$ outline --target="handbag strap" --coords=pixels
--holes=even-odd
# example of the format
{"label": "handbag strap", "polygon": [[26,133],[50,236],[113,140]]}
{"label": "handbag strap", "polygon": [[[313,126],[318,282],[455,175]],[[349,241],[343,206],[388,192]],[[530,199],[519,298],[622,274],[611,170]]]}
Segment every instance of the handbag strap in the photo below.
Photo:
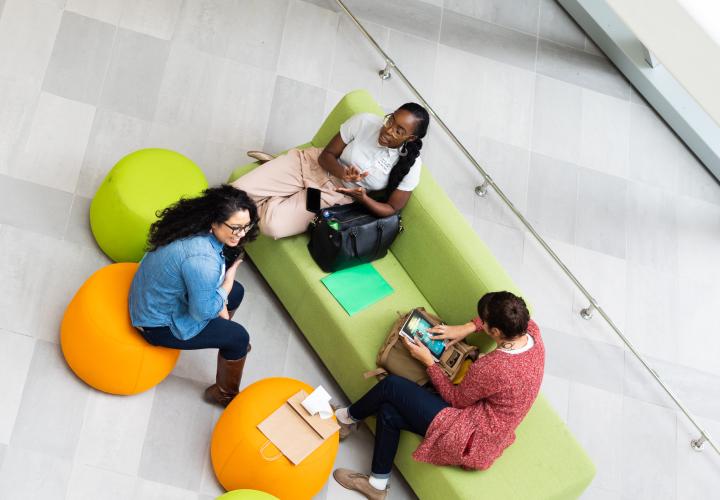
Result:
{"label": "handbag strap", "polygon": [[389,373],[383,368],[376,368],[376,369],[365,372],[363,374],[364,379],[367,379],[371,377],[381,375],[385,375]]}
{"label": "handbag strap", "polygon": [[265,449],[271,444],[271,440],[267,440],[261,447],[259,450],[259,452],[262,458],[267,461],[274,461],[280,458],[283,454],[284,453],[280,452],[276,455],[272,457],[267,457],[264,453]]}
{"label": "handbag strap", "polygon": [[383,221],[379,219],[376,225],[377,230],[376,247],[373,256],[372,260],[377,259],[381,249],[382,239],[384,226]]}
{"label": "handbag strap", "polygon": [[350,236],[354,254],[354,257],[359,257],[359,255],[357,247],[357,232],[355,228],[354,227],[350,229]]}

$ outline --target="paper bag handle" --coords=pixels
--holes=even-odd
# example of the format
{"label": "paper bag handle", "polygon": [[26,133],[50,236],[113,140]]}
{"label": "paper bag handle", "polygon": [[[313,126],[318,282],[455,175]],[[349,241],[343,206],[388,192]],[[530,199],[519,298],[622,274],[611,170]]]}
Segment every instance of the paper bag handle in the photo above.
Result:
{"label": "paper bag handle", "polygon": [[261,457],[267,461],[274,461],[280,458],[284,454],[281,452],[276,455],[277,456],[272,457],[268,457],[264,454],[264,450],[271,444],[271,440],[267,440],[261,447],[259,450]]}

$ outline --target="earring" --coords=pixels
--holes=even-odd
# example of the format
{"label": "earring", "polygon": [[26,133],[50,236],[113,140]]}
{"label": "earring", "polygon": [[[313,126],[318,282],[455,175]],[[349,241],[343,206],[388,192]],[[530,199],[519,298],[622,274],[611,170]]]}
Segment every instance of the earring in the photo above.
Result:
{"label": "earring", "polygon": [[408,152],[406,147],[406,143],[408,142],[403,142],[401,146],[398,151],[400,156],[404,157],[407,156]]}

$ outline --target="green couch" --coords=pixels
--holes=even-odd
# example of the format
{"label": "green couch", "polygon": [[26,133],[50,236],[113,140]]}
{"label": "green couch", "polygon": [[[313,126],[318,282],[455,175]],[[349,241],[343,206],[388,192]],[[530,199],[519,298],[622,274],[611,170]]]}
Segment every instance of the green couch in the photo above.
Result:
{"label": "green couch", "polygon": [[[375,379],[365,380],[362,373],[375,367],[376,352],[398,313],[422,305],[451,324],[465,323],[474,315],[478,298],[488,291],[505,290],[520,292],[502,267],[427,171],[423,169],[421,181],[402,213],[405,230],[399,236],[386,257],[373,264],[395,290],[393,294],[352,317],[348,316],[320,282],[325,275],[312,260],[306,247],[308,237],[303,235],[277,240],[261,237],[249,246],[248,253],[333,376],[351,400],[357,399],[375,383]],[[417,435],[404,432],[395,463],[417,495],[429,499],[568,499],[578,497],[593,479],[594,465],[541,394],[518,430],[516,442],[486,471],[466,471],[456,467],[440,467],[413,461],[411,454],[421,440]],[[325,146],[346,119],[359,112],[384,113],[366,91],[354,91],[345,96],[333,110],[311,142],[300,147]],[[485,335],[473,335],[470,340],[486,351],[493,346]],[[229,183],[258,165],[252,164],[235,169]]]}

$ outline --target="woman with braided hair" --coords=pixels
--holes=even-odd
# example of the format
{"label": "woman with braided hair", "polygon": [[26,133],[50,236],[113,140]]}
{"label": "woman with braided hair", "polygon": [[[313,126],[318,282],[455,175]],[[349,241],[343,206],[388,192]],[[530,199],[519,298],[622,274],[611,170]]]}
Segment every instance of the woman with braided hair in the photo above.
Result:
{"label": "woman with braided hair", "polygon": [[243,326],[230,320],[244,297],[244,288],[235,279],[236,272],[242,260],[242,247],[257,236],[258,209],[247,194],[228,185],[206,189],[200,197],[183,199],[159,213],[159,219],[151,226],[147,252],[143,258],[132,282],[129,298],[129,310],[132,323],[150,344],[178,349],[218,348],[217,381],[205,391],[205,399],[226,407],[238,392],[249,344],[249,335]]}
{"label": "woman with braided hair", "polygon": [[406,204],[420,179],[422,138],[426,135],[429,122],[429,113],[417,103],[407,103],[383,118],[370,113],[356,114],[341,125],[340,130],[325,148],[292,149],[287,153],[264,164],[235,181],[231,185],[246,192],[257,203],[260,219],[260,231],[276,239],[304,232],[315,214],[306,210],[307,191],[310,187],[321,191],[320,208],[357,201],[379,217],[384,217],[400,211]]}

